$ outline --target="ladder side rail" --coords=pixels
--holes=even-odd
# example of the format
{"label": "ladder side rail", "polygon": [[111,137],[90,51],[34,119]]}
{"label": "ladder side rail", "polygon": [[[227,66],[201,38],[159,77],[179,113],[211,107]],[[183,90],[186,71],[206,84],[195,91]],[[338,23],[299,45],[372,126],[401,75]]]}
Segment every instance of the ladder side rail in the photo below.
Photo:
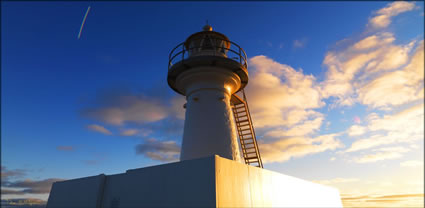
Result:
{"label": "ladder side rail", "polygon": [[240,137],[241,132],[240,134],[240,129],[238,124],[240,124],[239,117],[237,114],[238,114],[235,108],[236,108],[236,105],[234,105],[232,111],[233,109],[233,113],[235,120],[237,128],[239,141],[243,155],[244,160],[247,165],[247,161],[245,155],[245,151],[246,151],[244,147],[244,143],[242,137],[241,135]]}
{"label": "ladder side rail", "polygon": [[243,88],[242,92],[243,94],[243,98],[245,102],[245,104],[247,111],[248,118],[250,122],[253,135],[253,138],[257,152],[259,161],[259,165],[260,165],[262,169],[263,167],[263,165],[260,153],[256,139],[256,137],[252,121],[249,109],[248,104],[244,90]]}
{"label": "ladder side rail", "polygon": [[[233,108],[233,112],[236,122],[236,123],[238,134],[239,141],[241,145],[241,149],[243,154],[243,159],[244,157],[245,164],[250,164],[250,161],[246,158],[248,157],[247,153],[247,149],[245,146],[245,142],[243,136],[241,135],[242,133],[242,128],[240,128],[238,124],[248,121],[248,124],[250,124],[248,118],[242,120],[244,122],[239,122],[241,121],[239,114],[240,112],[244,112],[242,111],[238,112],[235,108]],[[241,100],[243,102],[241,103],[244,110],[246,109],[245,104],[245,102]],[[250,130],[251,125],[248,125],[250,127],[245,130]],[[246,116],[241,116],[244,117]],[[234,107],[236,107],[235,105]],[[240,107],[239,105],[238,107]]]}

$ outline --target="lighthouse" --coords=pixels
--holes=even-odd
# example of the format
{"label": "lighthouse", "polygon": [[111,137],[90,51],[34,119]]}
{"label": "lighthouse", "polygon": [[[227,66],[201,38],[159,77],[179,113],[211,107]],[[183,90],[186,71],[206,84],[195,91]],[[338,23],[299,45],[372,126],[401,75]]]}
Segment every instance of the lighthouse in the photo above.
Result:
{"label": "lighthouse", "polygon": [[195,33],[189,36],[184,43],[177,46],[170,54],[167,80],[170,87],[175,91],[185,96],[187,102],[185,105],[186,110],[181,152],[180,160],[189,160],[214,155],[218,155],[222,157],[237,161],[241,159],[237,138],[237,132],[231,104],[230,100],[233,94],[243,89],[248,84],[248,76],[246,55],[243,49],[229,40],[229,38],[222,34],[214,31],[210,25],[204,25],[203,31]]}
{"label": "lighthouse", "polygon": [[[174,91],[186,97],[186,109],[180,161],[178,162],[128,170],[124,173],[109,175],[102,174],[93,176],[57,182],[53,183],[46,208],[84,207],[101,208],[177,207],[343,207],[337,189],[268,170],[263,167],[245,94],[242,89],[248,84],[247,57],[243,49],[223,34],[213,31],[212,26],[206,25],[202,30],[189,36],[186,41],[176,46],[169,55],[167,82]],[[235,94],[242,90],[243,98]]]}

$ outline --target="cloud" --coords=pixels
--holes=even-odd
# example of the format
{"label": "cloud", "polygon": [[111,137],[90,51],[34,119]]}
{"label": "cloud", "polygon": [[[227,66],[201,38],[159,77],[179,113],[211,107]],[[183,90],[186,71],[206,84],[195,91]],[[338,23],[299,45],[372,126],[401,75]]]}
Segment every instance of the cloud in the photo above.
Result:
{"label": "cloud", "polygon": [[401,147],[389,147],[385,148],[382,148],[373,150],[376,152],[377,150],[377,153],[365,155],[354,159],[355,162],[358,163],[366,163],[377,162],[377,161],[393,159],[399,158],[403,156],[404,155],[401,154],[409,151],[409,149]]}
{"label": "cloud", "polygon": [[1,191],[1,195],[24,195],[25,193],[19,190],[9,189],[2,188]]}
{"label": "cloud", "polygon": [[250,83],[245,90],[248,97],[255,128],[263,132],[259,141],[259,145],[263,162],[283,162],[295,157],[301,157],[309,154],[313,154],[342,147],[344,145],[336,138],[337,134],[330,134],[313,137],[320,129],[324,120],[324,115],[314,110],[325,105],[320,94],[320,89],[312,75],[304,75],[302,69],[296,70],[287,65],[279,63],[265,56],[255,56],[249,60],[251,73]]}
{"label": "cloud", "polygon": [[423,122],[424,112],[424,104],[422,103],[399,112],[392,115],[385,115],[381,117],[376,117],[370,120],[369,123],[368,128],[372,131],[384,130],[389,131],[405,132],[414,133],[423,133],[424,129],[423,127],[424,121]]}
{"label": "cloud", "polygon": [[[383,74],[375,79],[360,87],[358,91],[358,96],[359,100],[362,104],[369,105],[375,108],[383,108],[391,106],[395,106],[403,104],[423,98],[423,93],[419,92],[423,90],[424,70],[424,44],[422,40],[416,49],[416,50],[408,65],[404,69]],[[400,58],[400,56],[394,55],[395,58]],[[387,60],[395,60],[388,57]],[[391,93],[391,97],[387,95]],[[391,52],[387,53],[391,55]]]}
{"label": "cloud", "polygon": [[[382,145],[400,143],[409,143],[423,138],[424,132],[424,104],[422,103],[411,107],[400,112],[389,115],[380,116],[375,113],[371,113],[367,118],[368,123],[366,128],[368,132],[376,132],[374,135],[361,139],[355,141],[345,152],[353,152],[370,148]],[[347,131],[349,132],[354,131],[353,126]]]}
{"label": "cloud", "polygon": [[22,176],[26,175],[26,171],[21,169],[8,170],[5,166],[1,166],[1,179],[2,183],[9,180],[9,179],[22,177]]}
{"label": "cloud", "polygon": [[[400,105],[410,101],[420,99],[419,91],[423,85],[423,41],[418,42],[414,40],[404,45],[398,45],[394,44],[395,39],[392,33],[384,32],[380,32],[369,36],[339,51],[329,51],[326,55],[323,63],[328,69],[326,73],[326,78],[321,84],[321,92],[324,98],[332,97],[336,97],[335,106],[350,106],[357,102],[376,108],[387,108],[390,106]],[[412,50],[416,45],[416,52],[410,56]],[[387,96],[390,92],[393,96]]]}
{"label": "cloud", "polygon": [[354,123],[359,124],[361,123],[361,119],[357,116],[356,115],[353,119]]}
{"label": "cloud", "polygon": [[384,28],[388,26],[391,22],[391,18],[401,13],[409,11],[414,9],[415,8],[415,4],[411,2],[399,1],[388,4],[385,8],[383,8],[377,11],[375,16],[370,19],[369,22],[370,26],[374,28]]}
{"label": "cloud", "polygon": [[351,136],[358,136],[364,134],[366,132],[366,128],[362,126],[356,125],[352,125],[347,131],[348,135]]}
{"label": "cloud", "polygon": [[[396,44],[396,39],[393,33],[381,30],[367,30],[358,37],[348,38],[336,45],[335,49],[328,51],[323,62],[327,69],[325,80],[321,83],[321,92],[324,98],[334,97],[333,103],[330,107],[343,106],[350,106],[357,102],[368,106],[372,108],[378,108],[382,110],[388,110],[395,106],[398,106],[413,101],[422,99],[424,58],[423,51],[423,40],[419,41],[415,39],[405,44]],[[401,2],[394,2],[376,12],[376,16],[369,21],[369,25],[373,25],[377,27],[385,27],[391,22],[391,18],[401,13],[414,9],[415,5],[414,3],[400,1]],[[411,51],[416,47],[415,54]],[[393,96],[386,96],[389,94]]]}
{"label": "cloud", "polygon": [[[27,206],[33,208],[38,208],[45,207],[46,201],[40,199],[32,198],[15,198],[13,199],[2,199],[1,201],[1,205],[4,206],[16,207]],[[3,194],[3,189],[2,192]]]}
{"label": "cloud", "polygon": [[[53,183],[57,181],[61,181],[64,179],[54,178],[51,178],[47,179],[38,181],[34,181],[29,179],[10,182],[8,182],[4,184],[2,184],[2,186],[10,188],[20,188],[19,192],[23,194],[41,194],[50,193],[50,191],[52,184]],[[20,194],[8,189],[5,194]],[[3,191],[2,189],[2,193],[3,195]]]}
{"label": "cloud", "polygon": [[293,48],[301,48],[305,47],[306,43],[307,43],[307,39],[305,38],[301,39],[298,39],[293,41]]}
{"label": "cloud", "polygon": [[106,135],[112,135],[112,134],[109,130],[102,126],[95,124],[91,124],[93,125],[88,125],[87,128],[93,131],[99,132]]}
{"label": "cloud", "polygon": [[89,166],[93,165],[96,165],[100,163],[100,161],[98,160],[83,160],[82,162],[86,164],[87,165],[91,165]]}
{"label": "cloud", "polygon": [[270,127],[285,126],[289,127],[293,125],[304,121],[309,117],[313,119],[321,116],[321,114],[310,109],[322,107],[324,104],[321,99],[318,87],[315,87],[315,78],[311,75],[304,75],[301,69],[298,71],[287,65],[276,62],[265,56],[255,56],[249,60],[251,73],[250,82],[246,89],[247,94],[252,115],[256,127]]}
{"label": "cloud", "polygon": [[362,195],[358,196],[354,195],[350,196],[345,196],[341,198],[344,207],[423,207],[423,200],[424,194],[420,193],[418,194],[400,194],[378,195]]}
{"label": "cloud", "polygon": [[75,150],[73,146],[57,146],[56,149],[60,151],[74,151]]}
{"label": "cloud", "polygon": [[171,107],[169,110],[173,116],[174,115],[177,118],[183,120],[184,120],[185,116],[185,111],[183,107],[183,106],[186,102],[186,100],[185,96],[176,95],[178,96],[174,96],[170,101],[171,103]]}
{"label": "cloud", "polygon": [[327,185],[339,183],[343,183],[356,182],[360,180],[361,179],[355,178],[332,178],[334,179],[324,180],[313,180],[313,182],[318,183],[325,185]]}
{"label": "cloud", "polygon": [[424,162],[423,161],[415,160],[408,160],[410,161],[405,161],[401,163],[400,162],[400,166],[405,167],[419,167],[424,165]]}
{"label": "cloud", "polygon": [[[123,136],[131,136],[146,137],[155,132],[153,130],[152,128],[154,128],[148,125],[144,125],[144,127],[135,129],[137,128],[121,129],[120,131],[120,135]],[[163,134],[164,136],[164,132],[162,132]]]}
{"label": "cloud", "polygon": [[102,99],[100,106],[96,107],[87,108],[82,111],[82,115],[86,117],[91,118],[103,122],[114,125],[122,125],[127,122],[138,123],[140,124],[158,121],[163,119],[168,116],[168,109],[158,98],[147,96],[142,94],[138,95],[130,94],[113,94],[111,95],[107,95],[106,98]]}
{"label": "cloud", "polygon": [[160,161],[164,162],[177,161],[180,153],[180,148],[176,143],[175,141],[159,141],[155,139],[150,139],[145,142],[145,143],[137,145],[136,148],[136,154],[141,154],[151,159]]}
{"label": "cloud", "polygon": [[335,138],[338,134],[328,134],[312,138],[304,137],[293,137],[279,140],[275,142],[269,143],[259,143],[259,147],[261,152],[261,156],[264,163],[277,162],[283,162],[289,160],[289,159],[322,152],[329,150],[335,150],[336,148],[340,148],[344,146],[339,140]]}
{"label": "cloud", "polygon": [[291,128],[287,129],[281,129],[268,131],[264,136],[273,137],[291,137],[308,135],[313,133],[319,129],[321,125],[323,120],[323,116],[319,116],[321,117],[317,117],[313,120],[307,120],[302,123],[298,125],[296,125]]}
{"label": "cloud", "polygon": [[139,132],[139,130],[135,129],[126,129],[122,131],[121,131],[120,135],[123,136],[133,136],[138,134]]}

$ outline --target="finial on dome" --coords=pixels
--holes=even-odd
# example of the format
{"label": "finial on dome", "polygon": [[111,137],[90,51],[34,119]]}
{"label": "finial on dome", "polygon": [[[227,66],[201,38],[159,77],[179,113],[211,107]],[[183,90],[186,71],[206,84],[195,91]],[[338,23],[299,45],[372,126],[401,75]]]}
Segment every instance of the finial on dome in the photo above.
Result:
{"label": "finial on dome", "polygon": [[204,31],[212,31],[212,27],[208,24],[208,20],[206,20],[206,24],[203,28]]}

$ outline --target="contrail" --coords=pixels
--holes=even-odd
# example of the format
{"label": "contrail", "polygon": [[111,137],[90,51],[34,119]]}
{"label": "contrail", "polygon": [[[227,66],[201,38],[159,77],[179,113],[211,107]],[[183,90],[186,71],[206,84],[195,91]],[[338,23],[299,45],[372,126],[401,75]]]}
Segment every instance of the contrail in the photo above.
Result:
{"label": "contrail", "polygon": [[84,26],[87,16],[90,10],[90,6],[88,6],[88,8],[83,19],[79,32],[78,37],[78,39],[80,39],[82,30]]}

